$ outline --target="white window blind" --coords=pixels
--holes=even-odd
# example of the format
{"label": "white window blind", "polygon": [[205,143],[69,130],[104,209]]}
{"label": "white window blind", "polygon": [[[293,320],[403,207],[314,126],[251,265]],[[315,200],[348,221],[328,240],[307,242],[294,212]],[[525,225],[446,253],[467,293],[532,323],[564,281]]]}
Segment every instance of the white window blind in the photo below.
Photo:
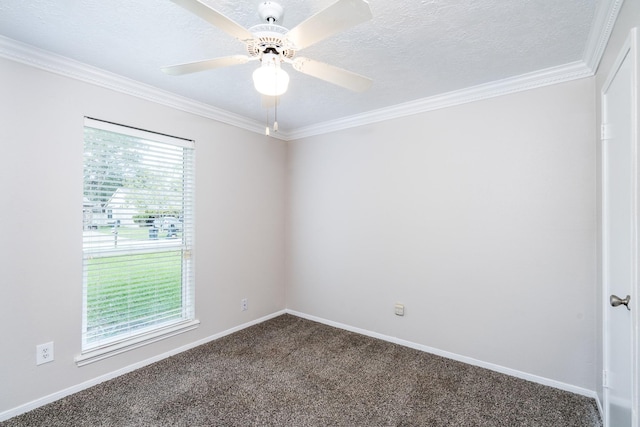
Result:
{"label": "white window blind", "polygon": [[194,142],[86,118],[84,132],[83,265],[83,354],[99,350],[114,351],[132,345],[137,346],[146,340],[156,340],[165,332],[173,334],[181,324],[194,324],[194,277],[192,256],[194,223]]}

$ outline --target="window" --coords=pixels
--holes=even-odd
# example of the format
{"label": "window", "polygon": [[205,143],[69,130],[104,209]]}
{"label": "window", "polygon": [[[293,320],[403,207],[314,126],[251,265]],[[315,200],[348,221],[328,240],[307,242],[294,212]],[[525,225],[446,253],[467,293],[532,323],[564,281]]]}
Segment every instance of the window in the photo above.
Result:
{"label": "window", "polygon": [[194,301],[193,246],[194,143],[191,141],[85,118],[84,139],[83,256],[83,315],[82,354],[75,359],[79,366],[197,327],[198,322],[194,318]]}

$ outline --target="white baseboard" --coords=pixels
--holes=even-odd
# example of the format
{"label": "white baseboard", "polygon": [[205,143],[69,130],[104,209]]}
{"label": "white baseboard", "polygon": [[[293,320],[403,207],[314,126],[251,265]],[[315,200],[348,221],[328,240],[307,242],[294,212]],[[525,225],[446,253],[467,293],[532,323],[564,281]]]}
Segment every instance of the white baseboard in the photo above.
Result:
{"label": "white baseboard", "polygon": [[37,399],[19,406],[0,413],[0,422],[32,410],[65,397],[135,370],[180,353],[199,346],[254,325],[258,324],[286,313],[282,310],[240,325],[169,351],[97,377],[84,382]]}
{"label": "white baseboard", "polygon": [[486,362],[401,339],[358,328],[288,309],[285,309],[240,325],[158,355],[130,365],[62,390],[0,413],[0,422],[37,408],[65,397],[148,365],[215,340],[279,316],[285,313],[363,335],[368,336],[465,363],[494,371],[595,399],[601,416],[603,416],[602,405],[596,392],[569,384]]}
{"label": "white baseboard", "polygon": [[292,310],[286,308],[285,312],[289,314],[335,327],[352,332],[386,341],[429,353],[483,368],[533,382],[559,389],[587,397],[596,399],[600,408],[597,394],[595,391],[543,377],[509,368],[442,350],[405,340],[332,321]]}
{"label": "white baseboard", "polygon": [[599,395],[596,394],[595,398],[600,417],[603,421],[604,423],[604,418],[605,420],[603,405]]}

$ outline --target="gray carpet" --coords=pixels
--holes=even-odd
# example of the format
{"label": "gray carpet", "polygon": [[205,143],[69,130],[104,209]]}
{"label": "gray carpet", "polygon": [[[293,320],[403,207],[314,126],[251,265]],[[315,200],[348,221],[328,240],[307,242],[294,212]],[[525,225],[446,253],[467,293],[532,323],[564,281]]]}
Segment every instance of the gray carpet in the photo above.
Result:
{"label": "gray carpet", "polygon": [[352,426],[547,426],[551,427],[602,426],[595,403],[591,399],[324,325],[289,315],[283,315],[88,389],[4,422],[0,426]]}

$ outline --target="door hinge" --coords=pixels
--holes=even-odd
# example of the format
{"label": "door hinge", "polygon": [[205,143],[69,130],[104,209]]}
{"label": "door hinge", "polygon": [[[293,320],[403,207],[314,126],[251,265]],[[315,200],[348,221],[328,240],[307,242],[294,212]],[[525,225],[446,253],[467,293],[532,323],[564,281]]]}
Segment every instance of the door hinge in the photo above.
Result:
{"label": "door hinge", "polygon": [[609,388],[608,379],[608,372],[605,370],[603,370],[602,375],[602,384],[603,388]]}
{"label": "door hinge", "polygon": [[610,139],[610,127],[608,124],[602,123],[601,126],[601,135],[600,137],[602,141]]}

